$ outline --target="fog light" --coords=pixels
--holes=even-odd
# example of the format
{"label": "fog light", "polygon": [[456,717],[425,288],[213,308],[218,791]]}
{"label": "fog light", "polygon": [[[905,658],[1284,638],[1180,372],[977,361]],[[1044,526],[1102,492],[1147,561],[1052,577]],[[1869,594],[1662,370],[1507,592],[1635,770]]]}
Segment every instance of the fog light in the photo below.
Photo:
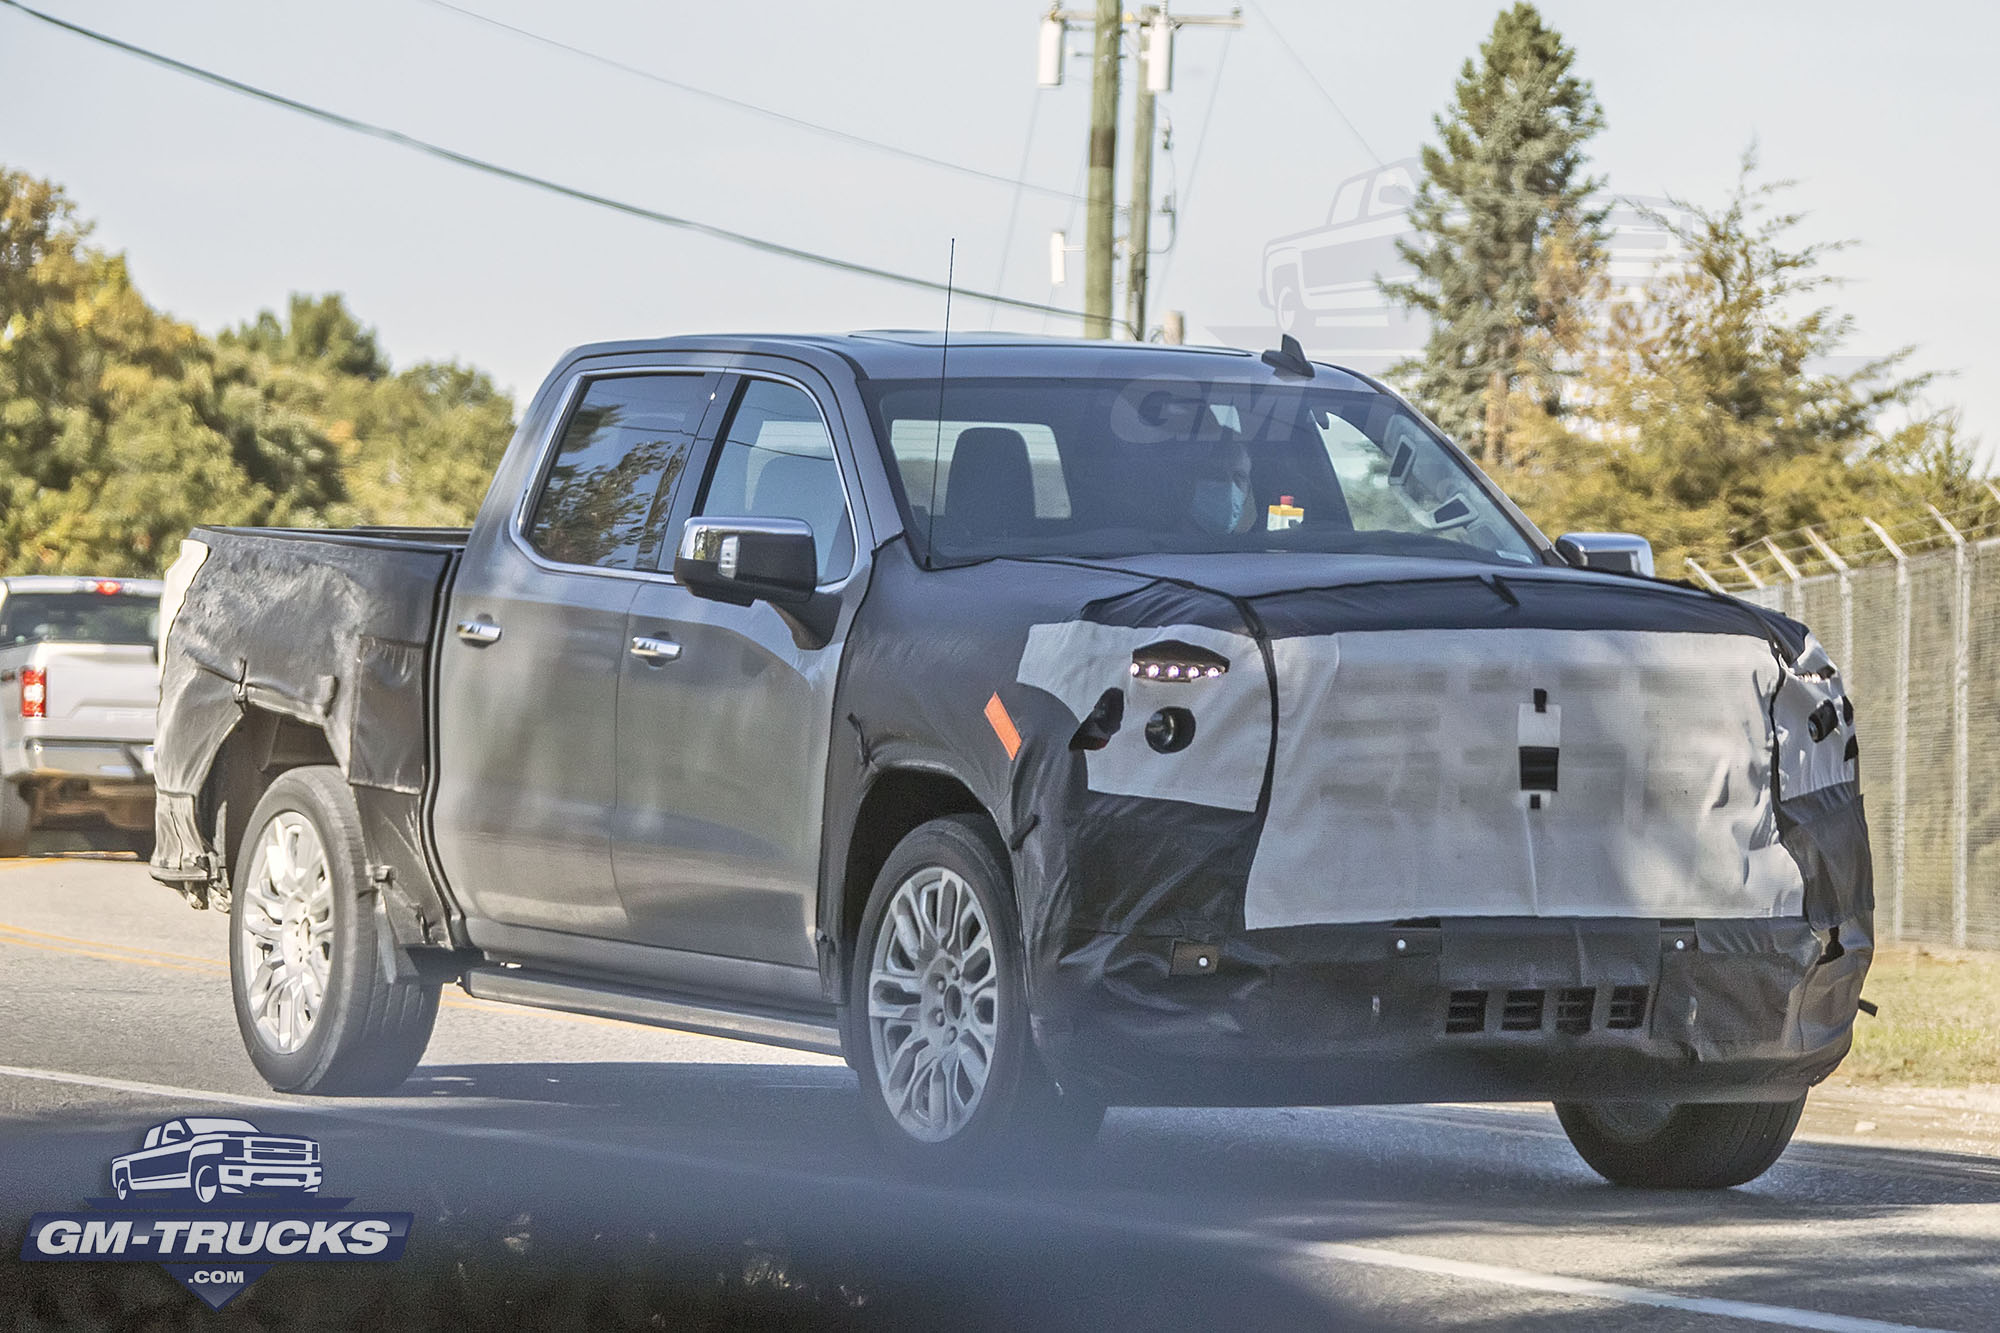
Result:
{"label": "fog light", "polygon": [[1157,711],[1149,719],[1144,730],[1145,739],[1152,749],[1160,753],[1176,753],[1185,749],[1191,744],[1196,729],[1194,716],[1189,710],[1179,707],[1169,707]]}

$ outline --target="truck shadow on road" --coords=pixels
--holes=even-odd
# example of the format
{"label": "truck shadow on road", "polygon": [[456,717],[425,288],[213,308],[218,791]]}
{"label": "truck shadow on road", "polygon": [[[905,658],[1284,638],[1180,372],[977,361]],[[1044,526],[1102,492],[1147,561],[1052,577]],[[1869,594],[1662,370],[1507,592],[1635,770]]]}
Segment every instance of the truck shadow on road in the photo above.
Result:
{"label": "truck shadow on road", "polygon": [[[1347,1108],[1113,1109],[1097,1144],[1056,1176],[1075,1189],[1272,1204],[1327,1198],[1393,1202],[1448,1197],[1457,1207],[1486,1198],[1502,1210],[1537,1205],[1612,1218],[1640,1206],[1653,1215],[1695,1220],[1723,1210],[1733,1217],[1780,1216],[1798,1208],[1847,1210],[2000,1203],[2000,1159],[1906,1148],[1796,1142],[1770,1173],[1745,1188],[1715,1192],[1638,1191],[1608,1187],[1576,1157],[1547,1107],[1384,1106]],[[758,1162],[798,1162],[803,1170],[838,1163],[843,1171],[885,1171],[861,1125],[854,1076],[838,1064],[602,1063],[424,1065],[400,1091],[407,1101],[476,1101],[493,1112],[538,1119],[556,1107],[589,1111],[687,1150]]]}
{"label": "truck shadow on road", "polygon": [[[500,1326],[529,1313],[580,1313],[603,1327],[739,1318],[790,1326],[1159,1327],[1373,1327],[1416,1321],[1458,1328],[1619,1326],[1604,1308],[1548,1311],[1498,1287],[1467,1309],[1440,1286],[1431,1305],[1316,1246],[1345,1244],[1468,1258],[1702,1295],[1821,1309],[1855,1309],[1849,1296],[1920,1290],[1924,1307],[1983,1309],[1996,1280],[1990,1230],[1953,1229],[1943,1205],[2000,1203],[1989,1159],[1812,1144],[1750,1188],[1704,1195],[1605,1187],[1576,1161],[1544,1113],[1466,1108],[1113,1111],[1098,1147],[1077,1159],[961,1186],[904,1181],[886,1167],[861,1129],[852,1074],[830,1064],[550,1063],[424,1065],[395,1098],[312,1101],[256,1113],[272,1129],[313,1135],[325,1146],[329,1191],[416,1214],[410,1256],[391,1268],[331,1277],[299,1268],[273,1270],[240,1308],[272,1318],[311,1300],[329,1325]],[[147,1121],[199,1109],[186,1103],[0,1112],[0,1141],[11,1168],[0,1226],[12,1251],[27,1213],[102,1193],[105,1165]],[[186,1297],[152,1267],[90,1278],[103,1309],[161,1308]],[[0,1260],[0,1286],[41,1300],[79,1270]]]}

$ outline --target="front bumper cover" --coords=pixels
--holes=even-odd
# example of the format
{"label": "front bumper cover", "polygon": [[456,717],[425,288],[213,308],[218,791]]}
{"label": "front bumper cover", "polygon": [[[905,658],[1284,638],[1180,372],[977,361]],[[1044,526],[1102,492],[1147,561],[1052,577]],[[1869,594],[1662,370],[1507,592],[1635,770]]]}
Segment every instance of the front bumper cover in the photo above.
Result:
{"label": "front bumper cover", "polygon": [[1343,1104],[1457,1100],[1779,1100],[1797,1096],[1832,1070],[1848,1050],[1856,1001],[1872,950],[1865,916],[1831,934],[1800,919],[1712,920],[1473,918],[1248,932],[1199,945],[1162,936],[1079,932],[1035,987],[1035,1034],[1043,1057],[1064,1083],[1084,1086],[1116,1104]]}

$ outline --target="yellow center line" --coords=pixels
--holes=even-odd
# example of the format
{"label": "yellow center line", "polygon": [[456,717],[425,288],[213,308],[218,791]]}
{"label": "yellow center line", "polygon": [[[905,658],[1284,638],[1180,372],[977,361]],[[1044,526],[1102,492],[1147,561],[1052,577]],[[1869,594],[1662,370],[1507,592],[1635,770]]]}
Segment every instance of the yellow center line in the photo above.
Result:
{"label": "yellow center line", "polygon": [[173,959],[227,968],[227,961],[204,956],[187,955],[148,947],[124,945],[110,942],[76,938],[0,922],[0,933],[34,937],[64,944],[134,953],[148,957]]}

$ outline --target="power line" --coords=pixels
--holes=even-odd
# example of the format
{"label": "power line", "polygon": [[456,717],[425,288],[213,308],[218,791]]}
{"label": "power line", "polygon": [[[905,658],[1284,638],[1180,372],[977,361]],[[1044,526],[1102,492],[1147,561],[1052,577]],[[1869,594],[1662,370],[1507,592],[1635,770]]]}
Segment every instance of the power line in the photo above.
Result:
{"label": "power line", "polygon": [[[490,175],[630,216],[749,248],[759,252],[931,292],[947,291],[945,282],[831,256],[695,220],[676,216],[571,186],[470,155],[388,128],[318,107],[179,60],[43,12],[15,0],[0,0],[0,4],[40,21],[153,64],[349,131],[372,137]],[[957,289],[956,296],[1042,314],[1082,319],[1082,312],[993,293]]]}
{"label": "power line", "polygon": [[1163,294],[1178,246],[1178,232],[1187,214],[1214,114],[1217,99],[1235,30],[1226,31],[1211,84],[1185,187],[1179,190],[1176,200],[1175,247],[1166,256],[1162,263],[1159,284]]}
{"label": "power line", "polygon": [[420,0],[425,3],[580,58],[650,82],[845,143],[871,149],[992,183],[1058,198],[1069,198],[1064,191],[1017,178],[990,172],[842,130],[684,82],[477,12],[447,0]]}
{"label": "power line", "polygon": [[1378,166],[1383,164],[1383,160],[1368,143],[1312,68],[1296,51],[1261,4],[1254,0],[1243,0],[1247,7],[1255,11],[1290,59],[1329,105],[1350,134]]}
{"label": "power line", "polygon": [[[1002,243],[999,269],[995,283],[995,288],[1003,288],[1020,207],[1022,190],[1026,181],[1020,180],[1011,199],[1007,224]],[[1031,113],[1025,135],[1019,176],[1025,177],[1033,146],[1035,131],[1042,100],[1038,92],[1031,105]],[[992,327],[994,312],[989,309],[988,328]]]}

